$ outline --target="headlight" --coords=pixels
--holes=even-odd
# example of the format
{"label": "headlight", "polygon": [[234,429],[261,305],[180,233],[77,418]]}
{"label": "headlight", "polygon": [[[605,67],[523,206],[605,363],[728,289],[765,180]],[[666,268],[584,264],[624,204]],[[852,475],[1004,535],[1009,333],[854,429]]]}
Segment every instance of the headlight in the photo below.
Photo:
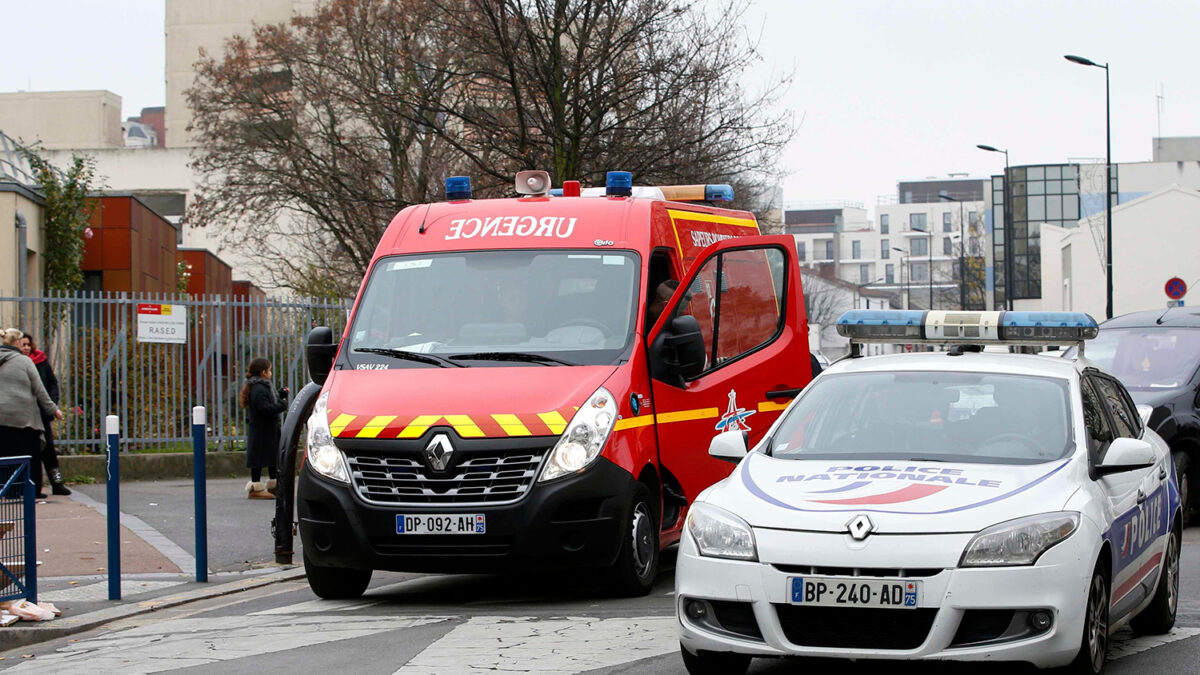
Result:
{"label": "headlight", "polygon": [[609,391],[600,386],[573,417],[551,452],[540,479],[546,481],[580,471],[594,461],[600,454],[616,419],[617,409],[615,401]]}
{"label": "headlight", "polygon": [[726,510],[697,501],[691,508],[686,522],[688,531],[695,541],[702,556],[753,561],[757,560],[756,544],[751,527],[744,521]]}
{"label": "headlight", "polygon": [[317,400],[307,424],[307,444],[306,463],[317,473],[334,481],[349,484],[349,472],[344,455],[335,445],[329,428],[327,403],[330,392],[325,392]]}
{"label": "headlight", "polygon": [[1047,550],[1070,536],[1077,529],[1080,514],[1072,512],[1057,512],[1031,516],[1001,523],[981,531],[968,544],[959,563],[959,567],[982,567],[1032,565]]}

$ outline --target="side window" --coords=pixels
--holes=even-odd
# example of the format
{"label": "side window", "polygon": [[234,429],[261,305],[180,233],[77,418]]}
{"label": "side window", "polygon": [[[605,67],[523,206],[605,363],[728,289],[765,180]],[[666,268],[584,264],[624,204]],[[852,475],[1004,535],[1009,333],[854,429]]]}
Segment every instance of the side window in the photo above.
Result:
{"label": "side window", "polygon": [[651,254],[648,270],[645,328],[648,332],[661,314],[670,298],[678,287],[678,283],[672,270],[671,260],[669,255],[666,251],[658,250]]}
{"label": "side window", "polygon": [[705,261],[688,290],[688,296],[677,308],[676,315],[690,315],[696,318],[704,341],[709,371],[767,344],[778,334],[784,319],[786,256],[782,250],[775,248],[760,248],[726,251]]}
{"label": "side window", "polygon": [[1118,383],[1107,377],[1094,377],[1093,379],[1106,408],[1110,413],[1115,429],[1116,435],[1120,437],[1137,438],[1140,434],[1140,421],[1134,408],[1128,402],[1128,397]]}
{"label": "side window", "polygon": [[1098,463],[1102,460],[1113,437],[1103,410],[1103,405],[1099,396],[1094,389],[1091,378],[1081,378],[1082,403],[1084,419],[1086,428],[1089,451],[1093,463]]}

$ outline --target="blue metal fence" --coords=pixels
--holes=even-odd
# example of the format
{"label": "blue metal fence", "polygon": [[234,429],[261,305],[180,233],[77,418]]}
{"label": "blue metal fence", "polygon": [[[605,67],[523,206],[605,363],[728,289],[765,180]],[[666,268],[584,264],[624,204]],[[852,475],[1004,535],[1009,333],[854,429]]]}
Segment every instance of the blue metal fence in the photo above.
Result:
{"label": "blue metal fence", "polygon": [[29,477],[30,458],[26,456],[0,458],[0,537],[0,601],[24,598],[37,603],[36,536],[34,486]]}

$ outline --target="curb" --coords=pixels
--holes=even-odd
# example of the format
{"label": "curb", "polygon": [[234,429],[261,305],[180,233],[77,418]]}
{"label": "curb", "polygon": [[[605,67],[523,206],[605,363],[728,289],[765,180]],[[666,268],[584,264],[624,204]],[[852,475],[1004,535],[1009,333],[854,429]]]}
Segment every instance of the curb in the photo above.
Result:
{"label": "curb", "polygon": [[199,589],[184,593],[106,608],[68,618],[60,618],[47,622],[20,623],[6,628],[0,628],[0,652],[60,638],[95,628],[111,622],[193,602],[232,594],[305,577],[303,566],[294,566],[274,573]]}

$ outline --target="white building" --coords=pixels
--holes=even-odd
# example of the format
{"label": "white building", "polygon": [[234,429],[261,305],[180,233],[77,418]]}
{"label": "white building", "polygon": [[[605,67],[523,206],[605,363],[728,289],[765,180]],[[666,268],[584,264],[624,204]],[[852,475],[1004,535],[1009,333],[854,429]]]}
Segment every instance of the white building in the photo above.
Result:
{"label": "white building", "polygon": [[[810,348],[818,350],[832,361],[849,353],[849,339],[839,336],[836,330],[836,321],[844,312],[855,309],[892,309],[888,294],[841,280],[821,275],[813,271],[802,271],[802,283],[810,334]],[[864,352],[870,355],[891,352],[891,345],[872,344],[865,347]]]}

